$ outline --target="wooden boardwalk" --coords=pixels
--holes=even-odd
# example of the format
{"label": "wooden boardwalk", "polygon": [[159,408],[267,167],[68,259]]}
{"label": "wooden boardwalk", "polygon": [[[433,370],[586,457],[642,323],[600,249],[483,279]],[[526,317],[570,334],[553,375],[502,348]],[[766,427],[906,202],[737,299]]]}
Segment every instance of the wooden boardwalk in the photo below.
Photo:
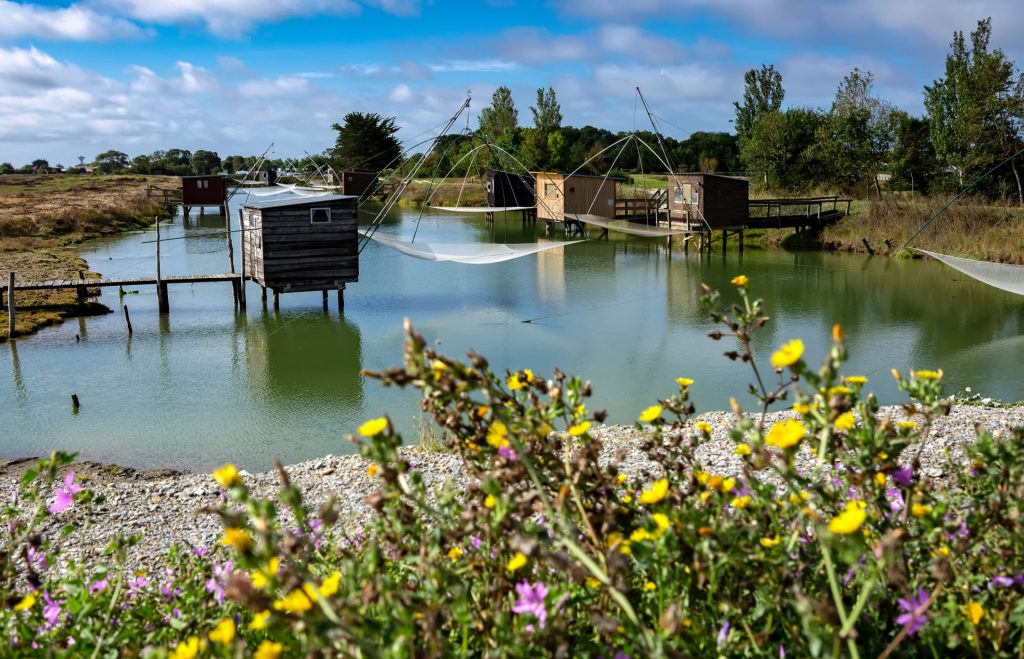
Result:
{"label": "wooden boardwalk", "polygon": [[[199,275],[172,275],[162,276],[159,281],[154,276],[98,279],[81,279],[15,282],[14,291],[31,290],[41,290],[106,287],[141,286],[163,284],[161,285],[185,283],[224,282],[240,282],[240,274],[201,274]],[[8,288],[7,282],[0,281],[0,292],[5,293]]]}

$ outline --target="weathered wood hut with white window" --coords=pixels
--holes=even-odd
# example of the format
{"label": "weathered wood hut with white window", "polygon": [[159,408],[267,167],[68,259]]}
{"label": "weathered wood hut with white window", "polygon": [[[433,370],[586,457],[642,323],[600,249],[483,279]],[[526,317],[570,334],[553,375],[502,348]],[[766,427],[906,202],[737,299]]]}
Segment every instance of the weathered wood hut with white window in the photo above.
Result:
{"label": "weathered wood hut with white window", "polygon": [[691,228],[732,229],[744,228],[748,220],[749,180],[703,173],[670,174],[668,181],[668,207],[672,221],[688,222]]}
{"label": "weathered wood hut with white window", "polygon": [[600,176],[576,174],[571,175],[547,172],[532,172],[536,180],[537,218],[550,221],[563,222],[566,215],[581,215],[590,214],[614,219],[616,208],[616,182],[622,179]]}
{"label": "weathered wood hut with white window", "polygon": [[241,211],[243,278],[255,280],[261,287],[272,289],[276,297],[279,293],[321,290],[338,290],[340,295],[347,283],[357,281],[359,272],[357,220],[357,197],[349,195],[332,195],[313,198],[258,202],[245,205]]}

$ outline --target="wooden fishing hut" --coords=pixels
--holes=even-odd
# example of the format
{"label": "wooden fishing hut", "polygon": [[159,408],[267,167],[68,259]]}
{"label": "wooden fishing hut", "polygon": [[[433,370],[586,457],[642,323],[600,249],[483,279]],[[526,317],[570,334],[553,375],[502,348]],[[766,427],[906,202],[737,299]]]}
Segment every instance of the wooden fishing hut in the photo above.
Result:
{"label": "wooden fishing hut", "polygon": [[221,175],[206,175],[204,176],[188,176],[182,177],[181,203],[183,208],[183,214],[186,219],[193,207],[199,207],[202,215],[207,207],[217,207],[226,219],[228,215],[228,189],[226,178]]}
{"label": "wooden fishing hut", "polygon": [[550,172],[531,172],[535,177],[535,186],[537,218],[553,222],[565,222],[565,215],[590,214],[608,218],[614,218],[616,209],[616,183],[623,179],[593,175],[575,174],[570,175]]}
{"label": "wooden fishing hut", "polygon": [[536,178],[532,175],[498,170],[487,169],[484,176],[486,187],[488,207],[523,207],[536,205]]}
{"label": "wooden fishing hut", "polygon": [[377,173],[373,172],[359,171],[342,171],[338,173],[338,177],[341,181],[337,181],[333,184],[340,187],[340,193],[346,195],[362,196],[365,192],[372,189],[377,179]]}
{"label": "wooden fishing hut", "polygon": [[259,202],[247,204],[239,211],[242,234],[242,278],[254,280],[262,287],[264,302],[267,288],[272,289],[276,308],[280,293],[321,290],[326,304],[328,290],[338,290],[339,309],[344,307],[343,292],[347,283],[358,281],[359,267],[357,221],[357,197],[352,195],[333,195],[313,198]]}
{"label": "wooden fishing hut", "polygon": [[265,186],[271,186],[275,185],[278,177],[276,170],[261,170],[263,171],[250,172],[247,176],[248,181]]}

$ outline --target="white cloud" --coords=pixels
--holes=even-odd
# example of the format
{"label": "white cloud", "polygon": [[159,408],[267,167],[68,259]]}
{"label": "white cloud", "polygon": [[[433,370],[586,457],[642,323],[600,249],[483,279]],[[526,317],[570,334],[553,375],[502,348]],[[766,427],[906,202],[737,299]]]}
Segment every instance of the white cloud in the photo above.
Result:
{"label": "white cloud", "polygon": [[627,57],[634,60],[651,64],[673,64],[683,59],[684,47],[677,41],[661,38],[633,26],[616,24],[601,27],[598,32],[597,42],[607,53]]}
{"label": "white cloud", "polygon": [[388,95],[388,99],[396,103],[407,103],[414,99],[415,95],[412,89],[406,84],[402,83],[392,88]]}
{"label": "white cloud", "polygon": [[57,40],[100,41],[118,38],[135,38],[146,36],[147,32],[131,22],[120,18],[104,15],[75,3],[68,7],[51,8],[25,3],[12,2],[8,0],[0,0],[0,38],[37,38]]}
{"label": "white cloud", "polygon": [[310,91],[310,84],[307,78],[296,76],[283,76],[272,79],[267,78],[249,81],[240,84],[238,88],[239,95],[249,98],[262,98],[303,95]]}
{"label": "white cloud", "polygon": [[513,70],[517,68],[517,63],[498,59],[485,59],[483,60],[451,60],[441,63],[428,65],[430,70],[436,72],[504,72]]}

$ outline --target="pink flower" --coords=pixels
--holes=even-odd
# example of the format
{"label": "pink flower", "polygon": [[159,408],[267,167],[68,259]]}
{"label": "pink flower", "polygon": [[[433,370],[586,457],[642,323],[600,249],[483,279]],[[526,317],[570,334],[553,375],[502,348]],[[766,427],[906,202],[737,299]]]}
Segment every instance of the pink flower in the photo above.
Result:
{"label": "pink flower", "polygon": [[539,581],[533,586],[524,580],[514,587],[521,598],[513,604],[512,611],[517,614],[533,614],[539,622],[540,628],[544,629],[547,613],[544,601],[548,592],[545,584]]}
{"label": "pink flower", "polygon": [[89,594],[94,595],[100,593],[106,590],[109,584],[107,579],[103,578],[92,583],[89,587]]}
{"label": "pink flower", "polygon": [[928,618],[925,612],[930,601],[927,591],[923,588],[919,588],[917,595],[911,595],[906,598],[899,598],[898,605],[905,612],[896,618],[896,623],[905,626],[906,631],[909,636],[914,636],[927,622]]}
{"label": "pink flower", "polygon": [[61,512],[72,505],[74,495],[81,491],[81,486],[73,481],[75,475],[73,471],[69,471],[65,479],[63,487],[57,487],[54,491],[55,499],[48,508],[49,512],[56,513]]}
{"label": "pink flower", "polygon": [[503,446],[498,449],[498,454],[510,461],[514,461],[517,460],[517,455],[513,448],[509,446]]}
{"label": "pink flower", "polygon": [[41,571],[47,569],[47,560],[44,552],[30,546],[27,551],[27,556],[30,566],[37,571]]}
{"label": "pink flower", "polygon": [[50,629],[57,625],[61,612],[61,602],[50,597],[48,592],[44,592],[43,596],[44,598],[43,616],[46,621],[45,629]]}

